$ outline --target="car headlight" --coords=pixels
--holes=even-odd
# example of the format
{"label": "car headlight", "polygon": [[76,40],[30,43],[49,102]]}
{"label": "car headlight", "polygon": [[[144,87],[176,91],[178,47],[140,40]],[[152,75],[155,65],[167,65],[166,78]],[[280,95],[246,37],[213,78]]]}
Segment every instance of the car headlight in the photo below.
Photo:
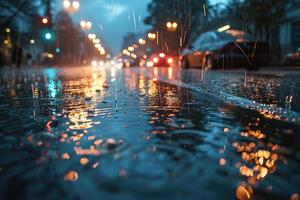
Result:
{"label": "car headlight", "polygon": [[95,60],[94,59],[91,63],[92,66],[97,66],[97,61]]}
{"label": "car headlight", "polygon": [[173,62],[173,58],[168,58],[167,60],[168,64],[172,64]]}
{"label": "car headlight", "polygon": [[153,57],[153,62],[156,63],[160,62],[159,61],[159,60],[156,56],[154,59]]}
{"label": "car headlight", "polygon": [[151,61],[148,61],[146,64],[147,67],[153,67],[154,65],[155,64]]}

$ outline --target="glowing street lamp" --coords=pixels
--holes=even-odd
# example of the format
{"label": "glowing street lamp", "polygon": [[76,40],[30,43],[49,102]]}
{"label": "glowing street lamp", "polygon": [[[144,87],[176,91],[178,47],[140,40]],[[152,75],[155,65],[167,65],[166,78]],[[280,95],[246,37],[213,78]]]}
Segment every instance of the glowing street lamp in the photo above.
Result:
{"label": "glowing street lamp", "polygon": [[68,0],[64,0],[63,3],[63,5],[65,9],[69,9],[71,5],[71,2]]}
{"label": "glowing street lamp", "polygon": [[139,38],[139,44],[144,45],[146,44],[146,41],[145,40],[141,38],[140,40]]}
{"label": "glowing street lamp", "polygon": [[10,33],[11,31],[11,29],[10,28],[6,28],[5,31],[6,33]]}
{"label": "glowing street lamp", "polygon": [[148,37],[151,41],[152,40],[156,39],[156,34],[154,33],[150,33],[152,32],[148,33]]}
{"label": "glowing street lamp", "polygon": [[78,10],[80,6],[80,5],[79,1],[74,1],[73,0],[72,5],[75,10]]}
{"label": "glowing street lamp", "polygon": [[77,0],[63,0],[63,7],[67,10],[71,12],[77,11],[79,9],[80,5],[79,1]]}
{"label": "glowing street lamp", "polygon": [[124,49],[123,52],[123,54],[127,55],[129,53],[127,49]]}
{"label": "glowing street lamp", "polygon": [[177,22],[173,22],[172,25],[172,27],[176,29],[178,26]]}
{"label": "glowing street lamp", "polygon": [[178,27],[178,23],[176,22],[172,22],[170,21],[166,23],[166,26],[169,31],[176,31],[177,27]]}
{"label": "glowing street lamp", "polygon": [[134,52],[134,47],[130,46],[129,45],[128,50],[132,52],[133,50]]}
{"label": "glowing street lamp", "polygon": [[92,23],[90,21],[86,21],[82,20],[80,23],[81,28],[85,30],[90,30],[92,27]]}
{"label": "glowing street lamp", "polygon": [[92,27],[92,23],[89,21],[87,21],[86,25],[87,29],[91,29]]}
{"label": "glowing street lamp", "polygon": [[33,44],[31,45],[35,44],[35,40],[33,39],[31,39],[30,42],[30,44]]}
{"label": "glowing street lamp", "polygon": [[131,55],[132,58],[136,59],[137,57],[137,55],[133,53]]}
{"label": "glowing street lamp", "polygon": [[100,55],[105,55],[107,53],[105,52],[107,51],[103,50],[98,51],[100,52]]}
{"label": "glowing street lamp", "polygon": [[97,38],[93,39],[93,43],[95,44],[99,44],[100,43],[100,39],[95,39]]}
{"label": "glowing street lamp", "polygon": [[166,26],[168,27],[166,28],[172,28],[172,23],[171,22],[167,22]]}
{"label": "glowing street lamp", "polygon": [[86,21],[82,21],[81,20],[80,25],[82,28],[86,27]]}
{"label": "glowing street lamp", "polygon": [[96,35],[94,34],[88,34],[88,38],[91,40],[92,40],[96,39]]}

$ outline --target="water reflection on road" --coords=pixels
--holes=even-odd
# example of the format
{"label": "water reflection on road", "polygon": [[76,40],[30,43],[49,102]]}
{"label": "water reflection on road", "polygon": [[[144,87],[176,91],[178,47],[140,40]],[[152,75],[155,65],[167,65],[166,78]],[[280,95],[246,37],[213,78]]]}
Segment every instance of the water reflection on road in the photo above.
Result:
{"label": "water reflection on road", "polygon": [[[182,87],[160,82],[158,77],[163,74],[170,81],[181,81],[182,74],[178,74],[173,68],[151,69],[151,78],[144,73],[138,73],[132,69],[121,69],[111,66],[107,68],[77,68],[12,71],[3,71],[0,76],[0,114],[0,156],[0,196],[4,199],[37,198],[41,196],[51,199],[62,197],[66,199],[85,199],[89,193],[93,199],[101,195],[105,198],[140,199],[181,199],[185,198],[196,199],[280,199],[298,198],[300,182],[299,155],[299,125],[262,111],[241,107],[205,93],[190,91]],[[267,103],[273,104],[272,95],[268,95]],[[259,96],[255,91],[253,87],[252,95]],[[240,80],[232,79],[239,84]]]}

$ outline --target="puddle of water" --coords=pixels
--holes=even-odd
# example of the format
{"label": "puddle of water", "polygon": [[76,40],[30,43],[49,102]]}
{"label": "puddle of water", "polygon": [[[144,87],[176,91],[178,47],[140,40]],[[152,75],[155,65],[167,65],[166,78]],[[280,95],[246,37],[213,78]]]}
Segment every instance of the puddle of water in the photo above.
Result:
{"label": "puddle of water", "polygon": [[[38,71],[21,71],[13,75],[8,72],[2,74],[0,79],[1,85],[0,151],[2,155],[0,159],[0,196],[5,199],[24,198],[37,198],[42,196],[49,199],[64,196],[65,199],[86,198],[86,194],[100,195],[108,198],[137,199],[162,199],[166,198],[181,199],[187,196],[192,199],[199,199],[199,195],[206,199],[249,199],[287,199],[299,193],[299,138],[296,133],[299,132],[299,125],[280,120],[275,120],[255,111],[229,104],[200,92],[189,91],[181,87],[159,82],[136,73],[129,69],[120,70],[114,69],[113,73],[108,69],[79,68],[77,69],[50,69]],[[169,76],[174,76],[175,72],[168,72]]]}

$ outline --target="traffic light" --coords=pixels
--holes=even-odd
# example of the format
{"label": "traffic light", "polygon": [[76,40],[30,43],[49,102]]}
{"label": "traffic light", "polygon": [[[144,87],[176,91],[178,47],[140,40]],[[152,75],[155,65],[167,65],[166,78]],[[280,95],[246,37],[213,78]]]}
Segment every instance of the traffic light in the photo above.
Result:
{"label": "traffic light", "polygon": [[43,1],[45,5],[45,11],[43,15],[39,17],[39,35],[41,47],[42,52],[46,54],[47,54],[48,61],[49,60],[53,61],[54,57],[54,55],[53,53],[55,49],[55,45],[56,37],[53,20],[52,13],[52,9],[51,5],[53,1],[54,0],[43,0]]}
{"label": "traffic light", "polygon": [[50,44],[54,42],[55,40],[55,35],[53,30],[51,29],[45,29],[41,31],[41,37],[42,41],[44,41],[46,43]]}
{"label": "traffic light", "polygon": [[50,32],[46,32],[45,35],[45,39],[47,40],[51,40],[52,38],[52,34]]}
{"label": "traffic light", "polygon": [[61,50],[58,46],[55,50],[55,51],[58,55],[61,51]]}
{"label": "traffic light", "polygon": [[52,27],[53,23],[52,25],[52,20],[50,16],[46,15],[42,16],[40,16],[39,19],[39,23],[41,27]]}
{"label": "traffic light", "polygon": [[42,17],[41,22],[43,23],[41,24],[47,25],[49,23],[49,19],[46,17]]}
{"label": "traffic light", "polygon": [[54,34],[52,21],[50,16],[46,15],[39,17],[40,31],[40,36],[43,42],[44,41],[46,44],[50,44],[54,42],[55,40],[55,36]]}

